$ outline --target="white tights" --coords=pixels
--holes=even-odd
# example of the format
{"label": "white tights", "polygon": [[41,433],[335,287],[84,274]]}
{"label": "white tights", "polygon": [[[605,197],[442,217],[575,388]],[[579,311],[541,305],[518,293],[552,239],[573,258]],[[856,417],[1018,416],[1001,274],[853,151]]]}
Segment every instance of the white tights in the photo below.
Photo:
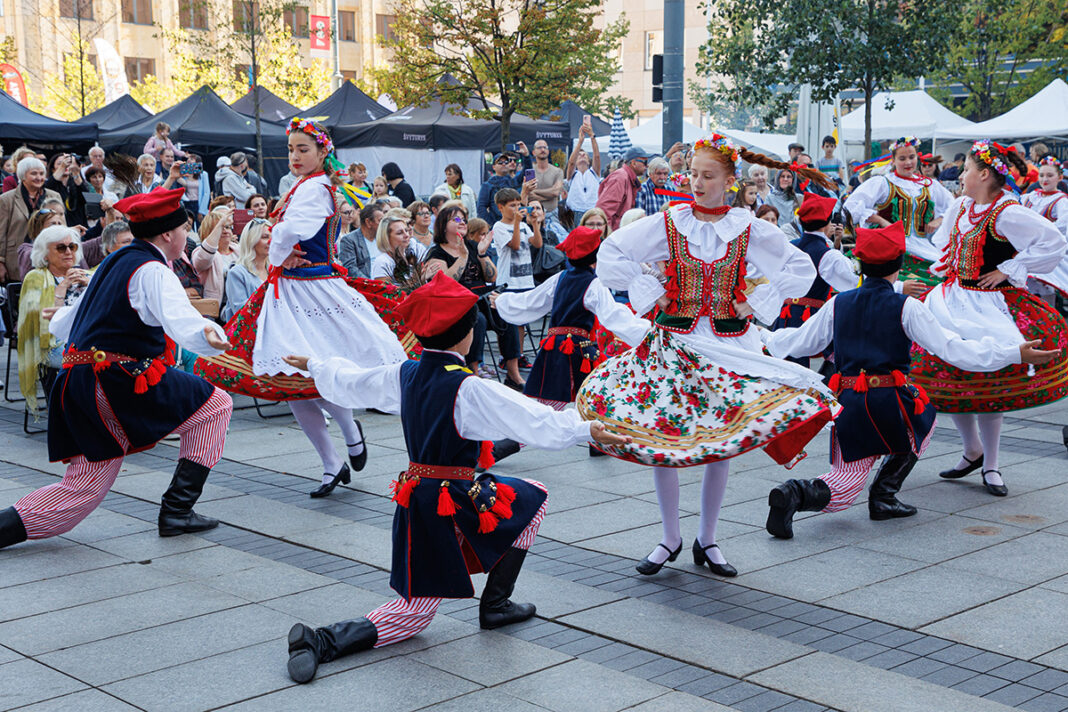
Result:
{"label": "white tights", "polygon": [[[984,413],[982,414],[952,414],[952,419],[960,434],[963,446],[963,456],[973,461],[981,455],[984,459],[982,469],[984,473],[988,473],[992,470],[998,470],[998,463],[1000,444],[1000,436],[1003,420],[1003,413]],[[996,485],[1002,485],[1003,481],[997,472],[983,475],[987,482]],[[968,465],[963,458],[956,466],[959,470]]]}
{"label": "white tights", "polygon": [[364,444],[353,418],[352,410],[342,407],[320,398],[314,399],[288,401],[296,420],[320,457],[324,469],[323,482],[329,482],[341,468],[343,460],[334,447],[329,435],[327,423],[322,411],[326,410],[338,424],[348,446],[348,454],[357,455],[363,450]]}
{"label": "white tights", "polygon": [[[679,483],[677,470],[673,468],[653,467],[654,481],[662,520],[663,534],[661,542],[648,557],[653,563],[663,563],[668,557],[668,550],[672,551],[680,545],[682,541],[679,517]],[[728,477],[729,461],[718,461],[706,465],[701,490],[701,509],[698,541],[703,548],[716,543],[715,535]],[[718,548],[710,548],[705,552],[714,563],[727,563]]]}

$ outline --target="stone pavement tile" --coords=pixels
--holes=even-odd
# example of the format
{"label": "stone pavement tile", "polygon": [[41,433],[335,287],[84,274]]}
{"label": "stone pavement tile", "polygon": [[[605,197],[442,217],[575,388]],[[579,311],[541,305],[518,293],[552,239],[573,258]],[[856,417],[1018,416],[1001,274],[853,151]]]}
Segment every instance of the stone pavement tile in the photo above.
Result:
{"label": "stone pavement tile", "polygon": [[1062,593],[1068,593],[1068,574],[1052,580],[1043,582],[1040,586],[1058,591]]}
{"label": "stone pavement tile", "polygon": [[[359,708],[379,712],[407,712],[443,702],[480,689],[478,685],[406,658],[394,658],[364,665],[341,674],[318,676],[311,684],[298,686],[290,684],[285,689],[224,708],[229,712],[292,712],[296,710],[333,710],[356,702]],[[283,658],[281,662],[276,663],[278,674],[288,682]]]}
{"label": "stone pavement tile", "polygon": [[91,543],[101,540],[131,534],[150,531],[157,534],[157,522],[149,522],[119,513],[109,511],[101,507],[97,509],[87,518],[72,530],[64,534],[64,538],[81,543]]}
{"label": "stone pavement tile", "polygon": [[585,712],[611,712],[628,708],[667,693],[668,689],[641,679],[581,660],[575,660],[511,681],[499,687],[503,692],[557,712],[571,712],[576,709]]}
{"label": "stone pavement tile", "polygon": [[1042,532],[1037,532],[945,562],[945,566],[988,574],[996,571],[999,578],[1024,584],[1036,584],[1068,573],[1068,537]]}
{"label": "stone pavement tile", "polygon": [[32,660],[22,659],[0,665],[0,680],[4,681],[0,691],[0,708],[7,710],[77,691],[87,688],[85,684]]}
{"label": "stone pavement tile", "polygon": [[653,604],[629,599],[563,617],[564,622],[616,640],[624,640],[652,651],[740,678],[755,671],[805,654],[809,649],[776,638]]}
{"label": "stone pavement tile", "polygon": [[265,498],[252,495],[246,495],[213,502],[210,515],[231,524],[260,532],[269,536],[282,537],[300,532],[323,528],[346,523],[343,519],[284,504]]}
{"label": "stone pavement tile", "polygon": [[1053,691],[1068,685],[1068,672],[1054,669],[1048,669],[1028,677],[1019,681],[1023,684],[1041,689],[1045,691]]}
{"label": "stone pavement tile", "polygon": [[[1063,646],[1037,658],[1035,658],[1035,662],[1062,670],[1068,670],[1068,646]],[[1068,689],[1061,692],[1068,693]]]}
{"label": "stone pavement tile", "polygon": [[1015,660],[1005,665],[994,669],[989,674],[1014,682],[1027,678],[1043,670],[1042,666],[1032,663],[1020,660]]}
{"label": "stone pavement tile", "polygon": [[388,570],[392,564],[392,543],[390,530],[377,528],[358,522],[348,522],[343,524],[294,533],[285,536],[286,540],[376,567]]}
{"label": "stone pavement tile", "polygon": [[986,695],[1009,684],[1009,681],[990,675],[976,675],[958,683],[951,685],[952,688],[970,695],[981,697]]}
{"label": "stone pavement tile", "polygon": [[551,503],[548,511],[555,512],[561,512],[619,499],[618,495],[611,494],[594,486],[577,486],[560,483],[554,483],[551,492]]}
{"label": "stone pavement tile", "polygon": [[8,621],[136,592],[171,585],[178,582],[178,578],[142,565],[132,563],[73,574],[61,578],[32,582],[0,589],[0,621]]}
{"label": "stone pavement tile", "polygon": [[487,687],[493,686],[567,661],[573,658],[537,644],[531,643],[506,635],[489,631],[483,631],[478,634],[411,653],[407,658],[436,668]]}
{"label": "stone pavement tile", "polygon": [[1020,590],[1024,585],[987,576],[977,572],[955,570],[943,564],[894,577],[823,600],[822,604],[908,628],[917,628]]}
{"label": "stone pavement tile", "polygon": [[1008,707],[947,688],[824,653],[818,652],[754,674],[749,679],[766,687],[822,704],[844,712],[930,712],[934,710],[967,710],[971,712],[1007,712]]}
{"label": "stone pavement tile", "polygon": [[270,562],[264,565],[199,580],[203,585],[235,595],[251,602],[258,602],[329,585],[334,583],[334,579],[314,574],[292,566]]}
{"label": "stone pavement tile", "polygon": [[809,602],[817,601],[921,568],[923,564],[917,561],[880,552],[873,552],[852,547],[844,547],[742,575],[737,580],[739,584]]}
{"label": "stone pavement tile", "polygon": [[55,651],[39,657],[42,662],[96,686],[138,676],[267,641],[275,641],[283,654],[286,634],[296,618],[255,604],[240,607],[200,616]]}
{"label": "stone pavement tile", "polygon": [[92,543],[92,548],[104,551],[130,561],[139,561],[215,546],[214,542],[197,535],[185,535],[173,537],[160,537],[154,527],[149,531],[99,540]]}
{"label": "stone pavement tile", "polygon": [[989,694],[985,699],[990,699],[1015,708],[1019,708],[1020,704],[1043,694],[1040,690],[1016,683],[1001,688]]}
{"label": "stone pavement tile", "polygon": [[[1004,541],[1024,535],[1028,530],[1003,523],[992,524],[969,517],[951,515],[943,516],[910,529],[890,533],[860,542],[859,547],[895,554],[904,554],[911,558],[930,563],[937,563],[979,550],[988,548]],[[938,545],[925,546],[919,542],[932,542]]]}
{"label": "stone pavement tile", "polygon": [[[113,491],[151,502],[158,502],[162,494],[167,488],[173,476],[173,466],[164,470],[160,470],[130,475],[122,475],[116,479]],[[216,500],[240,496],[240,492],[230,488],[221,486],[214,482],[225,479],[216,475],[210,475],[198,500],[198,511],[203,510],[205,515],[216,516],[212,513],[213,507],[205,504]]]}
{"label": "stone pavement tile", "polygon": [[431,709],[435,712],[477,712],[482,711],[491,712],[495,711],[520,712],[545,712],[545,708],[509,695],[496,688],[478,690],[437,703],[426,709]]}
{"label": "stone pavement tile", "polygon": [[627,530],[631,528],[660,522],[659,510],[656,504],[628,498],[593,505],[581,509],[554,513],[551,507],[539,531],[545,536],[556,540],[570,543]]}
{"label": "stone pavement tile", "polygon": [[627,712],[733,712],[730,708],[711,701],[683,692],[673,691],[666,694],[647,701],[635,706],[627,708]]}
{"label": "stone pavement tile", "polygon": [[339,583],[265,601],[262,605],[292,616],[310,626],[324,626],[342,620],[363,616],[391,599],[357,587]]}
{"label": "stone pavement tile", "polygon": [[97,569],[124,563],[124,559],[80,545],[73,545],[67,541],[51,543],[51,540],[43,540],[39,551],[35,551],[37,542],[27,542],[8,549],[0,550],[0,569],[4,573],[0,578],[0,587],[11,586],[29,582],[56,578],[79,572]]}
{"label": "stone pavement tile", "polygon": [[[0,478],[0,492],[16,489],[25,489],[24,485],[12,479]],[[11,496],[5,496],[5,500],[12,500]]]}
{"label": "stone pavement tile", "polygon": [[194,583],[180,583],[175,585],[131,594],[0,624],[0,642],[27,655],[35,655],[141,629],[241,605],[245,602],[237,598]]}
{"label": "stone pavement tile", "polygon": [[1062,712],[1068,708],[1068,697],[1063,696],[1051,693],[1045,693],[1018,705],[1019,709],[1029,712]]}
{"label": "stone pavement tile", "polygon": [[[957,663],[958,666],[981,673],[986,673],[994,669],[1002,666],[1012,661],[1012,659],[1006,656],[991,652],[984,652],[972,657],[968,658]],[[1048,690],[1054,688],[1063,683],[1063,682],[1049,686],[1034,685]]]}
{"label": "stone pavement tile", "polygon": [[886,651],[864,659],[863,662],[868,665],[885,669],[891,669],[916,659],[917,656],[898,649],[891,649]]}
{"label": "stone pavement tile", "polygon": [[223,546],[214,546],[153,558],[147,567],[153,570],[162,571],[187,580],[199,580],[265,565],[272,562],[253,554]]}
{"label": "stone pavement tile", "polygon": [[995,650],[1012,657],[1031,659],[1060,647],[1068,637],[1068,619],[1063,614],[1068,608],[1068,595],[1034,587],[932,624],[920,631],[990,650]]}
{"label": "stone pavement tile", "polygon": [[[1003,522],[1027,529],[1040,529],[1068,521],[1068,508],[1063,507],[1068,495],[1068,483],[1033,492],[1012,496],[1012,473],[1009,477],[1010,496],[966,511],[964,515],[994,522]],[[1058,463],[1062,468],[1064,463]]]}
{"label": "stone pavement tile", "polygon": [[[989,504],[992,498],[982,485],[977,476],[972,476],[957,480],[941,480],[936,473],[940,470],[954,465],[960,458],[959,450],[955,455],[944,457],[943,464],[937,465],[932,458],[930,474],[922,480],[929,483],[909,490],[907,497],[909,502],[922,502],[923,509],[946,514],[958,514],[966,512],[967,516],[988,521],[988,516],[983,513],[974,513],[975,508]],[[928,462],[926,456],[920,464]]]}
{"label": "stone pavement tile", "polygon": [[541,574],[523,571],[516,584],[516,594],[518,600],[531,601],[537,605],[539,615],[548,618],[555,618],[596,606],[622,599],[623,595]]}
{"label": "stone pavement tile", "polygon": [[977,673],[971,670],[953,665],[948,665],[919,679],[921,679],[947,687],[951,687],[969,679],[976,677]]}
{"label": "stone pavement tile", "polygon": [[23,659],[23,656],[16,652],[3,646],[0,646],[0,664],[2,664]]}
{"label": "stone pavement tile", "polygon": [[89,689],[19,708],[19,712],[90,712],[135,712],[138,708],[131,706],[114,697],[95,689]]}

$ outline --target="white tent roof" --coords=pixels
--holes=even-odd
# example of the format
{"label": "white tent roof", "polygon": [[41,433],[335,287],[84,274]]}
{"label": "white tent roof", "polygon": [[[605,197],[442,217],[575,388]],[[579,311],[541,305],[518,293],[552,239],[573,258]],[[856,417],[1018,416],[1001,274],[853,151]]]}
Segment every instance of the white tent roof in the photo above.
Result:
{"label": "white tent roof", "polygon": [[935,135],[940,138],[1024,138],[1061,136],[1068,135],[1068,85],[1061,78],[1057,78],[1033,96],[1007,112],[994,118],[965,127],[952,129],[945,127]]}
{"label": "white tent roof", "polygon": [[[876,140],[895,139],[903,136],[912,135],[922,138],[928,138],[952,129],[960,129],[966,132],[974,123],[955,114],[922,90],[898,92],[881,92],[874,95],[871,102],[872,117],[871,124],[871,139]],[[864,142],[864,106],[841,117],[841,136],[845,141]],[[892,102],[892,108],[888,110],[886,106],[888,100]]]}
{"label": "white tent roof", "polygon": [[789,155],[788,146],[796,140],[796,136],[789,134],[761,133],[740,130],[726,129],[721,132],[735,141],[752,150],[773,156],[785,161]]}
{"label": "white tent roof", "polygon": [[[633,144],[638,145],[650,152],[660,154],[666,149],[662,146],[663,112],[660,112],[635,128],[628,131]],[[705,136],[706,132],[698,126],[683,120],[683,134],[682,141],[691,144]]]}

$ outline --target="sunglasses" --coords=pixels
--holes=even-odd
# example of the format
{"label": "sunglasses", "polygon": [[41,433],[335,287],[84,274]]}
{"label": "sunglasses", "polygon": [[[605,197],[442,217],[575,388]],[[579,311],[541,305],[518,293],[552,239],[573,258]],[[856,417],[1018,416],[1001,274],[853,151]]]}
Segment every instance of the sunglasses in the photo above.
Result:
{"label": "sunglasses", "polygon": [[267,224],[268,220],[264,218],[252,218],[250,221],[251,224],[256,225]]}
{"label": "sunglasses", "polygon": [[43,215],[50,215],[56,212],[48,208],[42,208],[37,211],[38,214]]}
{"label": "sunglasses", "polygon": [[76,244],[70,243],[54,243],[55,249],[59,252],[76,252],[78,247]]}
{"label": "sunglasses", "polygon": [[466,219],[462,216],[457,215],[459,216],[457,216],[453,218],[453,222],[457,223],[458,224],[466,224]]}
{"label": "sunglasses", "polygon": [[428,211],[419,211],[416,215],[419,217],[426,217],[431,215],[432,214]]}

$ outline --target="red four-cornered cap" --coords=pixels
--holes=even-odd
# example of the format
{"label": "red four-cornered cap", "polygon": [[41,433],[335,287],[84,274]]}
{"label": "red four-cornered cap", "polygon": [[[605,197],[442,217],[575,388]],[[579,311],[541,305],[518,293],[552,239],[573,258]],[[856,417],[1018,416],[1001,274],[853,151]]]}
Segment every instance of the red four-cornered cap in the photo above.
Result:
{"label": "red four-cornered cap", "polygon": [[853,251],[854,255],[863,262],[870,264],[883,264],[895,260],[905,252],[905,235],[902,222],[898,221],[888,226],[875,229],[856,228],[856,245]]}
{"label": "red four-cornered cap", "polygon": [[431,337],[445,332],[463,317],[478,300],[477,295],[448,276],[442,271],[438,271],[430,282],[416,289],[402,302],[396,308],[396,312],[403,320],[406,327],[419,337]]}
{"label": "red four-cornered cap", "polygon": [[558,249],[564,253],[569,259],[579,259],[588,255],[600,246],[602,231],[591,227],[580,226],[572,230],[564,241],[558,245]]}
{"label": "red four-cornered cap", "polygon": [[837,203],[836,198],[825,197],[809,192],[805,192],[802,204],[799,208],[797,214],[800,221],[805,222],[829,222]]}

